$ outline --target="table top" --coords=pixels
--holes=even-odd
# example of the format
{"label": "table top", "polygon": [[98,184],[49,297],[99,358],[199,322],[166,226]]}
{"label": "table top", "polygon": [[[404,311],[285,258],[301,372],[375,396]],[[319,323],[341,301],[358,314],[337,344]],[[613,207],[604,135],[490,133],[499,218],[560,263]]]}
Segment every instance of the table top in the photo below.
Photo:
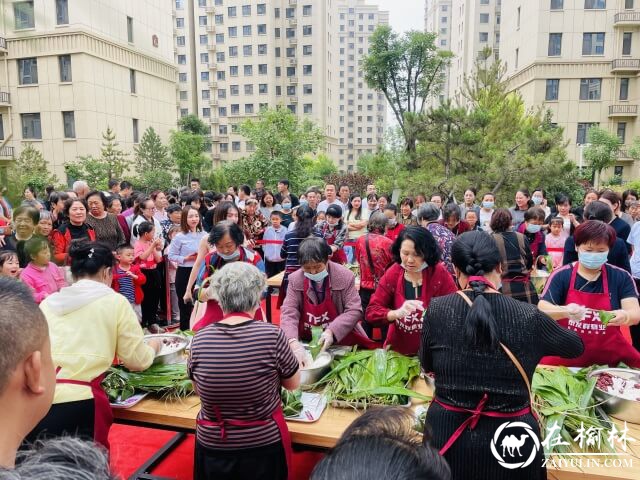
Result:
{"label": "table top", "polygon": [[[640,480],[640,425],[628,424],[628,435],[637,441],[628,448],[629,455],[607,459],[615,463],[605,465],[605,457],[569,457],[575,462],[582,462],[582,466],[564,464],[547,464],[548,480]],[[192,396],[178,402],[168,402],[151,398],[146,398],[133,407],[126,409],[113,409],[116,422],[126,423],[128,422],[150,427],[194,431],[196,418],[201,403],[197,396]],[[323,448],[332,448],[346,428],[360,415],[361,411],[328,406],[319,420],[313,423],[287,422],[293,443],[297,444]],[[431,395],[431,389],[420,379],[415,386],[416,391],[427,395]],[[424,402],[413,400],[413,407]]]}

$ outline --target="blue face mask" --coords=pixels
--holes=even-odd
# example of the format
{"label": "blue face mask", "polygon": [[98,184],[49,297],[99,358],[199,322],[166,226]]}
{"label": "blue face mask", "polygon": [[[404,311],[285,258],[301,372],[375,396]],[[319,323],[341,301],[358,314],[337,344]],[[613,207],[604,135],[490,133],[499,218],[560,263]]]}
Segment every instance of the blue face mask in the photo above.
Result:
{"label": "blue face mask", "polygon": [[490,201],[483,201],[482,204],[483,208],[490,209],[491,209],[494,207],[495,203]]}
{"label": "blue face mask", "polygon": [[304,276],[310,280],[318,283],[323,281],[328,275],[328,271],[326,269],[322,271],[314,274],[313,274],[306,272],[304,272]]}
{"label": "blue face mask", "polygon": [[578,253],[579,261],[585,268],[595,270],[600,269],[607,261],[609,251],[601,252],[583,252],[579,251]]}
{"label": "blue face mask", "polygon": [[291,208],[292,204],[290,203],[283,203],[282,206],[283,209],[288,210]]}
{"label": "blue face mask", "polygon": [[299,202],[300,206],[307,205],[308,205],[308,201],[306,200],[300,200]]}
{"label": "blue face mask", "polygon": [[533,200],[534,205],[540,205],[542,203],[543,199],[542,197],[532,197],[532,202]]}
{"label": "blue face mask", "polygon": [[541,225],[527,224],[526,227],[526,231],[533,234],[538,233],[541,229]]}
{"label": "blue face mask", "polygon": [[410,271],[421,272],[425,269],[428,268],[428,263],[423,261],[423,263],[415,270],[408,270],[403,264],[402,266],[405,270]]}
{"label": "blue face mask", "polygon": [[221,258],[226,261],[229,261],[237,259],[240,255],[240,251],[236,250],[231,254],[224,254],[220,252],[217,252],[217,255]]}

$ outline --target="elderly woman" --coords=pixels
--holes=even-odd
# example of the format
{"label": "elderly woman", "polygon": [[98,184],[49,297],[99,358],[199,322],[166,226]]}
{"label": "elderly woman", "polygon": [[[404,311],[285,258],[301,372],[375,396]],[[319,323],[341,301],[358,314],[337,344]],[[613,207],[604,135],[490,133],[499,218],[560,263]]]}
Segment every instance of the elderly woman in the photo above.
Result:
{"label": "elderly woman", "polygon": [[256,246],[256,242],[262,239],[266,227],[268,223],[261,211],[259,209],[259,203],[257,199],[250,198],[245,201],[245,207],[241,214],[240,224],[249,247],[254,249]]}
{"label": "elderly woman", "polygon": [[418,221],[420,225],[429,231],[436,241],[440,250],[441,258],[449,272],[453,275],[453,266],[451,260],[451,251],[452,245],[455,240],[455,235],[446,227],[438,222],[442,212],[436,204],[429,202],[420,207],[418,211]]}
{"label": "elderly woman", "polygon": [[355,284],[355,278],[352,272],[339,264],[328,261],[332,251],[323,239],[313,237],[303,240],[298,249],[298,259],[302,268],[289,276],[287,294],[281,309],[281,327],[288,339],[295,355],[304,368],[311,363],[310,356],[298,340],[311,341],[311,327],[318,326],[324,327],[321,339],[324,350],[335,343],[346,345],[357,345],[367,348],[375,348],[376,344],[367,338],[365,332],[358,323],[362,318],[362,307]]}
{"label": "elderly woman", "polygon": [[[217,323],[223,319],[224,314],[215,298],[211,297],[210,290],[203,288],[207,279],[217,270],[221,268],[227,263],[240,262],[250,263],[264,273],[265,269],[264,263],[259,254],[243,246],[244,236],[240,227],[235,223],[228,221],[222,221],[215,225],[208,236],[208,243],[216,249],[206,255],[202,266],[198,274],[197,291],[196,298],[201,301],[206,301],[207,305],[204,316],[191,326],[193,330],[199,330],[213,323]],[[262,310],[257,310],[256,319],[262,320]]]}
{"label": "elderly woman", "polygon": [[371,324],[389,327],[384,346],[390,345],[392,349],[407,355],[414,355],[418,352],[423,321],[423,312],[428,306],[432,298],[455,292],[456,286],[451,275],[441,261],[439,248],[435,239],[425,228],[410,225],[401,231],[392,248],[395,264],[390,267],[382,277],[366,311],[365,318]]}
{"label": "elderly woman", "polygon": [[524,234],[511,231],[513,221],[509,210],[503,209],[497,209],[492,216],[490,227],[502,259],[502,293],[515,299],[534,304],[538,304],[538,296],[534,286],[531,281],[530,276],[534,260],[530,244]]}
{"label": "elderly woman", "polygon": [[[443,209],[443,219],[439,223],[447,227],[456,237],[472,229],[469,223],[461,218],[461,207],[454,203],[448,203]],[[466,211],[476,212],[476,209],[469,209]]]}
{"label": "elderly woman", "polygon": [[[496,462],[491,453],[490,443],[498,428],[506,422],[523,423],[539,436],[539,425],[531,411],[529,387],[536,367],[542,357],[549,354],[576,357],[582,353],[583,347],[579,337],[573,332],[563,329],[534,306],[519,302],[500,294],[497,289],[501,279],[501,256],[494,239],[483,232],[470,232],[462,235],[453,246],[452,257],[462,292],[433,299],[427,311],[422,335],[420,359],[424,371],[435,373],[436,395],[427,413],[427,421],[433,432],[432,445],[438,448],[451,467],[453,479],[478,478],[478,473],[482,472],[481,478],[496,480],[540,480],[546,477],[543,465],[543,452],[534,450],[535,460],[527,467],[518,470],[518,475]],[[522,454],[525,459],[532,450],[530,443]]]}
{"label": "elderly woman", "polygon": [[95,232],[96,240],[101,242],[110,247],[113,252],[114,250],[125,241],[125,237],[121,227],[116,216],[107,212],[107,197],[101,191],[92,191],[87,195],[86,200],[89,210],[89,215],[85,221]]}
{"label": "elderly woman", "polygon": [[416,217],[412,213],[414,204],[412,198],[406,197],[401,201],[400,206],[400,212],[398,216],[398,223],[405,225],[403,226],[417,225]]}
{"label": "elderly woman", "polygon": [[254,266],[243,262],[235,262],[226,265],[214,273],[208,288],[212,297],[216,298],[223,313],[221,320],[196,334],[191,345],[188,370],[201,401],[201,409],[197,418],[194,479],[198,480],[213,479],[286,480],[291,469],[291,444],[280,401],[280,387],[292,390],[298,388],[300,381],[299,365],[287,343],[284,332],[274,325],[253,320],[260,309],[261,296],[266,286],[266,279],[263,273]]}
{"label": "elderly woman", "polygon": [[77,242],[72,245],[69,253],[71,260],[71,270],[75,283],[46,298],[40,306],[49,324],[53,361],[58,368],[56,389],[52,407],[47,415],[30,434],[27,440],[31,442],[41,435],[50,436],[74,435],[87,437],[108,448],[108,435],[112,420],[112,414],[108,399],[101,385],[104,374],[109,368],[116,356],[129,370],[138,371],[149,368],[162,344],[156,340],[144,341],[143,332],[134,311],[126,298],[112,290],[112,269],[116,261],[109,248],[99,243]]}
{"label": "elderly woman", "polygon": [[67,221],[51,233],[51,240],[53,245],[54,257],[54,262],[60,265],[66,265],[68,262],[68,256],[69,248],[72,242],[81,240],[96,241],[96,234],[92,227],[86,223],[87,215],[87,204],[85,199],[79,198],[69,198],[65,203],[64,215]]}
{"label": "elderly woman", "polygon": [[[615,232],[611,226],[597,220],[588,220],[576,228],[574,236],[578,259],[577,263],[564,266],[554,272],[547,282],[538,307],[566,328],[578,332],[584,342],[585,348],[584,354],[572,361],[555,357],[545,357],[541,362],[546,364],[582,367],[598,364],[606,364],[614,368],[620,361],[633,368],[640,368],[640,353],[623,337],[620,327],[636,326],[640,321],[640,310],[637,291],[630,273],[607,264],[608,254],[616,239]],[[600,311],[611,312],[613,317],[608,323],[599,315]]]}
{"label": "elderly woman", "polygon": [[38,210],[30,206],[23,206],[21,205],[13,210],[13,218],[14,230],[12,234],[4,237],[4,244],[0,250],[8,250],[16,252],[19,262],[21,268],[25,268],[31,259],[26,253],[24,248],[27,241],[32,238],[35,233],[39,220],[40,215]]}

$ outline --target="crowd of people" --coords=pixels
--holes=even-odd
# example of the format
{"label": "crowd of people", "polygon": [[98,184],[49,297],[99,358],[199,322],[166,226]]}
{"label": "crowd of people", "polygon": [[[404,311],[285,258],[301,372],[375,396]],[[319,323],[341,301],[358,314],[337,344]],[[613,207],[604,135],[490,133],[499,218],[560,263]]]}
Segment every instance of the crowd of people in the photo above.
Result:
{"label": "crowd of people", "polygon": [[[496,195],[467,189],[459,205],[452,196],[420,194],[394,199],[368,184],[363,192],[330,183],[294,194],[287,179],[280,180],[271,192],[262,180],[218,193],[203,191],[197,178],[186,187],[147,194],[135,191],[129,182],[112,180],[107,191],[94,190],[80,180],[67,192],[48,190],[42,199],[30,186],[15,209],[0,196],[0,272],[3,298],[0,398],[14,400],[26,388],[35,410],[14,420],[13,455],[22,442],[75,433],[107,448],[111,413],[99,382],[115,356],[130,370],[148,369],[160,345],[142,336],[172,328],[196,331],[187,367],[203,405],[197,420],[195,478],[287,478],[291,460],[287,430],[280,405],[280,388],[297,389],[301,370],[313,362],[303,342],[311,340],[311,328],[320,326],[322,349],[335,345],[391,348],[406,355],[419,355],[423,370],[435,373],[436,396],[426,418],[432,432],[420,447],[407,432],[385,428],[386,423],[404,422],[395,410],[361,418],[382,424],[375,431],[363,420],[351,426],[335,450],[317,466],[313,478],[345,478],[344,465],[369,457],[368,465],[350,465],[362,472],[390,457],[420,478],[510,478],[489,453],[490,438],[503,417],[512,417],[540,433],[530,405],[530,382],[537,364],[584,366],[596,364],[640,366],[640,313],[637,285],[640,280],[640,205],[636,191],[587,190],[579,207],[562,193],[549,200],[543,189],[517,191],[511,208],[498,208]],[[279,327],[268,323],[261,306],[267,279],[281,275]],[[21,339],[8,325],[18,315],[29,316],[30,334]],[[544,478],[542,459],[521,472],[521,478]],[[473,435],[459,434],[473,412],[482,417]],[[614,314],[607,327],[597,317],[601,309]],[[10,450],[2,456],[4,466],[13,467]],[[19,356],[5,353],[17,341]],[[480,460],[472,464],[466,460],[472,450]]]}

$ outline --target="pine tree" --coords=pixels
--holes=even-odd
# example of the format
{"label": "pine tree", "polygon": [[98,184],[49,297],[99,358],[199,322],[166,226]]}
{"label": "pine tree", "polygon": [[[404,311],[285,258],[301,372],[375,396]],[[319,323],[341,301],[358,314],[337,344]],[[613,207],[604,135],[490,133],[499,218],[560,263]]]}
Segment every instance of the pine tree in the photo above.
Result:
{"label": "pine tree", "polygon": [[151,126],[144,133],[138,146],[134,148],[135,152],[136,168],[138,176],[137,184],[139,184],[140,188],[151,190],[156,189],[165,189],[171,186],[173,179],[173,173],[175,169],[171,159],[168,154],[168,148],[162,144],[161,138]]}
{"label": "pine tree", "polygon": [[107,169],[108,179],[115,178],[121,178],[127,166],[127,158],[129,154],[118,148],[119,144],[116,140],[116,134],[108,125],[106,130],[102,135],[103,140],[101,149],[100,160],[106,164]]}
{"label": "pine tree", "polygon": [[42,193],[47,185],[56,185],[58,181],[55,175],[51,174],[43,154],[29,143],[22,151],[14,164],[10,170],[9,176],[11,185],[22,190],[28,186],[33,187],[38,193]]}

